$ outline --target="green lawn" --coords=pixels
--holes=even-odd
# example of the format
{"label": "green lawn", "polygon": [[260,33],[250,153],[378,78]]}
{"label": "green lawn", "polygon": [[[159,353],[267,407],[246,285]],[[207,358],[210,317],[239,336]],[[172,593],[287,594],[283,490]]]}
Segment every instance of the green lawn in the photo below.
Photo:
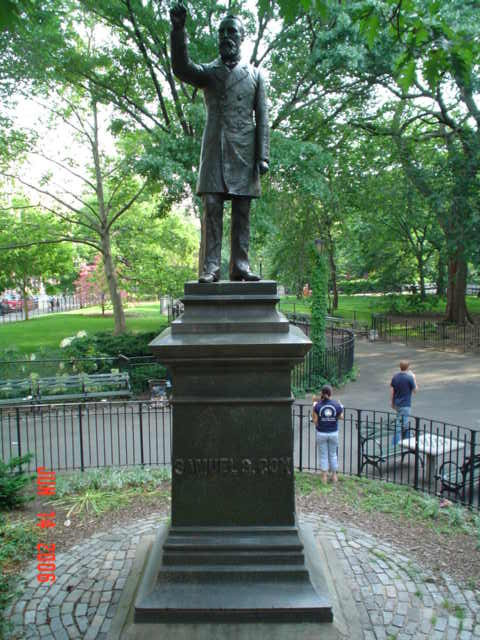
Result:
{"label": "green lawn", "polygon": [[[113,316],[102,317],[100,307],[92,307],[81,311],[53,314],[32,319],[27,322],[23,321],[0,324],[0,349],[14,346],[24,353],[31,353],[42,347],[59,348],[61,339],[74,335],[79,331],[84,330],[89,334],[104,331],[112,331],[114,326]],[[167,325],[167,318],[160,315],[158,303],[140,303],[125,310],[126,316],[127,330],[134,332],[161,331]]]}
{"label": "green lawn", "polygon": [[[389,306],[390,302],[388,297],[383,295],[339,295],[339,306],[333,315],[356,321],[365,324],[371,325],[371,315],[374,313],[390,313]],[[303,299],[297,299],[296,296],[286,296],[281,299],[280,308],[282,312],[310,313],[310,302]],[[467,306],[470,312],[474,315],[480,315],[480,298],[473,296],[467,296]],[[439,301],[435,307],[424,313],[428,314],[435,313],[441,314],[445,312],[445,299]]]}

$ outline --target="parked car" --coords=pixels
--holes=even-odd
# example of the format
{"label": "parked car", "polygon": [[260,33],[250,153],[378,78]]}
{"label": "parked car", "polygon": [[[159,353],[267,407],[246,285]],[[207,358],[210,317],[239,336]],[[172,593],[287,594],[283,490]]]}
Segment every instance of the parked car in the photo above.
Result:
{"label": "parked car", "polygon": [[10,309],[7,303],[2,300],[0,300],[0,315],[4,315],[9,313]]}
{"label": "parked car", "polygon": [[[22,297],[18,294],[12,293],[8,293],[3,296],[2,303],[9,309],[5,312],[18,312],[22,311],[23,307],[23,301]],[[30,310],[38,308],[38,301],[34,300],[36,299],[28,295],[27,300],[28,309]]]}
{"label": "parked car", "polygon": [[9,312],[14,312],[22,310],[22,300],[18,294],[8,293],[4,295],[2,302],[8,306]]}

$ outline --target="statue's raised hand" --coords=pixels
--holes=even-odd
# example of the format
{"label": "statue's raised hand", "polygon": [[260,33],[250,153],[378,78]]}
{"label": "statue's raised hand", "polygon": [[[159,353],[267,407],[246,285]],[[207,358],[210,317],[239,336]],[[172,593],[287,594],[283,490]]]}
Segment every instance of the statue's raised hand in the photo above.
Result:
{"label": "statue's raised hand", "polygon": [[175,5],[170,9],[170,17],[172,25],[174,29],[183,29],[185,25],[187,12],[186,8],[183,4],[179,3]]}

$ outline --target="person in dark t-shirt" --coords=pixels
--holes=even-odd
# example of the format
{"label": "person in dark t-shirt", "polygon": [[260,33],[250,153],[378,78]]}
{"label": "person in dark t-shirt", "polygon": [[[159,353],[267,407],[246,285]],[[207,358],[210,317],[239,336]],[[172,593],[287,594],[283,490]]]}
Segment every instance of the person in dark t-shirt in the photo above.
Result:
{"label": "person in dark t-shirt", "polygon": [[408,418],[410,414],[412,393],[414,393],[418,390],[415,375],[410,369],[409,361],[403,360],[400,363],[400,371],[392,377],[390,388],[391,406],[397,413],[395,433],[393,443],[396,444],[402,439],[409,437]]}
{"label": "person in dark t-shirt", "polygon": [[316,429],[316,437],[317,455],[319,462],[323,484],[327,482],[327,473],[330,469],[332,482],[336,482],[337,478],[338,458],[337,454],[338,446],[338,419],[342,417],[344,408],[340,402],[332,399],[332,387],[329,385],[324,385],[321,390],[321,394],[320,401],[316,402],[313,408],[313,419]]}

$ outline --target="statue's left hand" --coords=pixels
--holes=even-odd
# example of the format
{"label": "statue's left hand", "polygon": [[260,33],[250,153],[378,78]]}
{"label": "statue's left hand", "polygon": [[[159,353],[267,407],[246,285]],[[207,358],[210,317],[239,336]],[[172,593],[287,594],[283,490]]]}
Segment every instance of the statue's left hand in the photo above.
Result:
{"label": "statue's left hand", "polygon": [[260,175],[262,175],[266,174],[269,170],[269,164],[267,161],[261,160],[259,163],[259,171]]}

